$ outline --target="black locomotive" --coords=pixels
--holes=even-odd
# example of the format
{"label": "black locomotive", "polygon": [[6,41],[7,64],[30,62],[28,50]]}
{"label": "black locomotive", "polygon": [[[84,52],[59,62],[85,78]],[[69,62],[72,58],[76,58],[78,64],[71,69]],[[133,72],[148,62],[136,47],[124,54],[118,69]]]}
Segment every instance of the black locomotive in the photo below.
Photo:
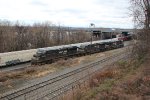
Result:
{"label": "black locomotive", "polygon": [[119,38],[116,38],[112,39],[103,40],[88,42],[73,44],[57,46],[44,48],[39,48],[36,53],[33,57],[31,61],[32,64],[36,64],[51,63],[62,58],[63,59],[65,59],[78,56],[86,55],[95,53],[104,51],[113,49],[123,47],[124,45],[123,41],[119,40],[117,39]]}

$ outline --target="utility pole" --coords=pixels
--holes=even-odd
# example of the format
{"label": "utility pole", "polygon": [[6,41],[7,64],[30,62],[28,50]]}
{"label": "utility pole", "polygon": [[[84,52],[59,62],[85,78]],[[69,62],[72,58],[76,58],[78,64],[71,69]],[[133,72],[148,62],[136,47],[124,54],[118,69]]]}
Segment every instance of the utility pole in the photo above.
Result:
{"label": "utility pole", "polygon": [[90,52],[90,56],[92,52],[92,41],[93,29],[91,28],[95,28],[95,24],[92,23],[91,22],[89,27],[91,32],[90,35],[91,33],[91,41]]}

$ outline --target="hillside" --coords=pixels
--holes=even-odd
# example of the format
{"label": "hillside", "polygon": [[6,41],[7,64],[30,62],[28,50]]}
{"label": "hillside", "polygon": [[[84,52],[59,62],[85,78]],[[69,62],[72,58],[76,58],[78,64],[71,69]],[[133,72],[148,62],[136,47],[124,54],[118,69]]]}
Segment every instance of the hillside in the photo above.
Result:
{"label": "hillside", "polygon": [[121,61],[116,63],[112,65],[107,66],[107,68],[103,69],[103,70],[92,77],[89,83],[86,87],[79,88],[74,91],[74,96],[71,97],[67,94],[64,98],[64,100],[87,100],[150,100],[150,66],[149,68],[150,63],[150,59],[142,59],[139,61]]}

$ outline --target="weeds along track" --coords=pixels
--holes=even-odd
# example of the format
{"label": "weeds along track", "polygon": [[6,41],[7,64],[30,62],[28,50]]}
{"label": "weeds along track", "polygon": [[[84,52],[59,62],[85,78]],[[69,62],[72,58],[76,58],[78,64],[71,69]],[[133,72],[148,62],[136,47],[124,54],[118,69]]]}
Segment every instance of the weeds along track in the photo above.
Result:
{"label": "weeds along track", "polygon": [[121,52],[117,53],[110,56],[106,57],[103,59],[95,61],[86,65],[80,67],[80,68],[70,71],[67,72],[67,73],[57,76],[46,81],[41,82],[33,85],[32,86],[24,87],[24,88],[9,92],[10,93],[5,94],[0,97],[0,100],[35,100],[40,99],[38,100],[49,99],[53,99],[57,97],[58,95],[62,94],[66,91],[68,90],[73,86],[80,81],[81,81],[85,80],[88,76],[94,73],[100,69],[102,68],[102,66],[106,65],[124,58],[131,54],[124,51]]}

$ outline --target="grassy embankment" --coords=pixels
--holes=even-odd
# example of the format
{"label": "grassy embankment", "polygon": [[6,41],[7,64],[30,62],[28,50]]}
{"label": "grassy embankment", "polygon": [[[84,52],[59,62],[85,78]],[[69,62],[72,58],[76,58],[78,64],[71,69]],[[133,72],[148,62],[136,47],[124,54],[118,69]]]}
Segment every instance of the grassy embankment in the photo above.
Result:
{"label": "grassy embankment", "polygon": [[64,96],[63,95],[62,99],[67,100],[150,100],[150,69],[149,65],[150,63],[150,59],[146,59],[144,58],[139,60],[123,61],[117,62],[116,64],[109,66],[108,66],[100,72],[96,73],[89,81],[86,85],[80,86],[75,89],[74,89]]}

